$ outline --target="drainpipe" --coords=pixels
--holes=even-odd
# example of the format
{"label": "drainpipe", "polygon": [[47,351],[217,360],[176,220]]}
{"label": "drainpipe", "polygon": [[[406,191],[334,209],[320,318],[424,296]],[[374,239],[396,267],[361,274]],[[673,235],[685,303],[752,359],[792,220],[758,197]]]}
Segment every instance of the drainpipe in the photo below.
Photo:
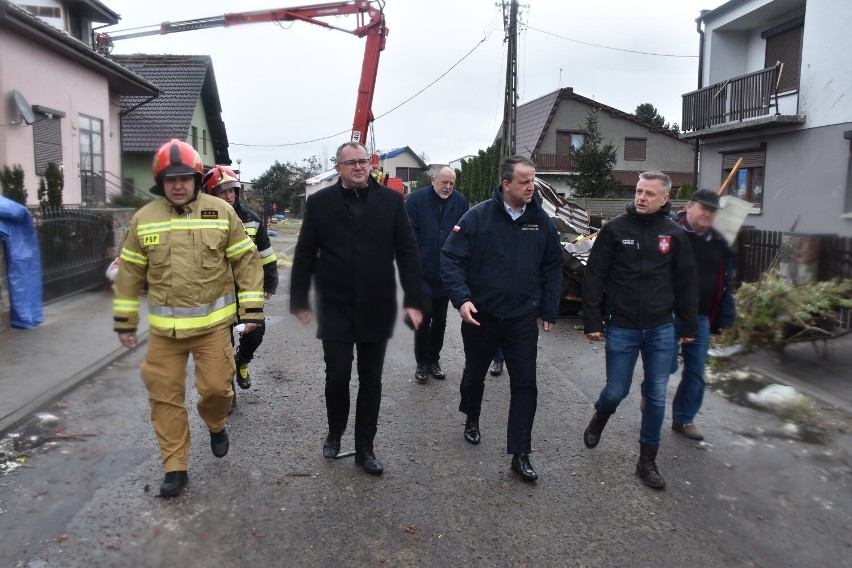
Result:
{"label": "drainpipe", "polygon": [[[696,30],[700,37],[699,44],[698,80],[698,89],[703,88],[703,75],[705,36],[702,26],[703,17],[710,10],[702,10],[698,19],[696,19]],[[693,189],[699,189],[698,184],[699,152],[700,154],[700,139],[696,137],[695,142],[693,172]]]}

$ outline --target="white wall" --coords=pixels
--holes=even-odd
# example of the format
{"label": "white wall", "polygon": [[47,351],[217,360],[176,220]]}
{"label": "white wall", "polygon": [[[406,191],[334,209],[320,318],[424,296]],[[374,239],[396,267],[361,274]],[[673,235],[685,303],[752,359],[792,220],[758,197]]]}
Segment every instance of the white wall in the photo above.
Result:
{"label": "white wall", "polygon": [[820,0],[808,2],[804,31],[800,89],[800,111],[807,116],[806,127],[811,128],[852,121],[852,32],[852,3],[848,0]]}
{"label": "white wall", "polygon": [[[704,53],[703,86],[707,86],[749,73],[763,69],[765,64],[765,39],[761,38],[761,32],[802,15],[805,11],[805,0],[754,0],[744,3],[722,14],[715,19],[704,23],[705,40]],[[846,4],[845,0],[818,0],[823,3],[841,3]],[[816,2],[810,2],[807,7],[809,13]],[[805,31],[806,35],[808,24],[806,21]]]}

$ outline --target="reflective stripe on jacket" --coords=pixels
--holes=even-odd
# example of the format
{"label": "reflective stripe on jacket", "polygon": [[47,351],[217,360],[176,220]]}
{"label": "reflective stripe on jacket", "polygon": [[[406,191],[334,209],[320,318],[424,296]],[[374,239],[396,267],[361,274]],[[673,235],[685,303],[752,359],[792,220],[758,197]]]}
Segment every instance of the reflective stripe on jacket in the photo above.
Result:
{"label": "reflective stripe on jacket", "polygon": [[275,294],[279,283],[277,259],[269,238],[267,230],[257,213],[243,206],[238,198],[235,202],[234,208],[248,235],[257,246],[264,272],[264,281],[263,290],[268,293]]}
{"label": "reflective stripe on jacket", "polygon": [[223,200],[200,193],[195,200],[178,209],[163,197],[145,206],[134,215],[120,255],[120,266],[116,280],[116,294],[113,305],[115,331],[136,331],[139,319],[139,297],[146,279],[148,283],[148,304],[150,332],[157,335],[180,338],[202,335],[219,328],[230,326],[238,321],[259,323],[263,322],[263,273],[256,247],[246,233],[235,211]]}

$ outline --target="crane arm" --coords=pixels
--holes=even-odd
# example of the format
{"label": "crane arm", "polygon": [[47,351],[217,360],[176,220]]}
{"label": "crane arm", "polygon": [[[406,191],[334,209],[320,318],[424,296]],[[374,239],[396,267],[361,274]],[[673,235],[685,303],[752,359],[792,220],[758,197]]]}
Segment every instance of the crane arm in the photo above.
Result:
{"label": "crane arm", "polygon": [[[99,51],[111,51],[113,42],[119,40],[236,25],[267,22],[301,21],[354,35],[367,38],[352,130],[351,140],[365,144],[369,125],[373,121],[372,106],[380,54],[384,50],[388,31],[381,6],[377,9],[370,0],[350,0],[342,2],[332,2],[305,6],[247,12],[229,13],[225,15],[162,23],[159,29],[133,32],[115,35],[103,33],[96,35],[94,48]],[[337,16],[352,14],[358,17],[358,26],[351,30],[330,24],[317,18]]]}

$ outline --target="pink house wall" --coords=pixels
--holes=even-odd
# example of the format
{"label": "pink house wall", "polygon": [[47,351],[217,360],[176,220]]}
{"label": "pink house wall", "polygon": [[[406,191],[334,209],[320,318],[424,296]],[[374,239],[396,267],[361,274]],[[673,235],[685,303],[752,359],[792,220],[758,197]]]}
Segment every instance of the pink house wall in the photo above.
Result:
{"label": "pink house wall", "polygon": [[0,29],[0,123],[0,166],[20,164],[24,170],[29,204],[36,204],[39,177],[36,176],[32,125],[8,126],[21,119],[12,101],[12,89],[20,91],[31,105],[39,105],[64,112],[66,116],[61,119],[62,160],[65,181],[64,204],[81,204],[81,184],[79,172],[80,152],[78,133],[78,115],[83,114],[103,120],[104,140],[104,165],[108,191],[120,180],[120,138],[117,94],[111,94],[105,77],[33,42]]}

